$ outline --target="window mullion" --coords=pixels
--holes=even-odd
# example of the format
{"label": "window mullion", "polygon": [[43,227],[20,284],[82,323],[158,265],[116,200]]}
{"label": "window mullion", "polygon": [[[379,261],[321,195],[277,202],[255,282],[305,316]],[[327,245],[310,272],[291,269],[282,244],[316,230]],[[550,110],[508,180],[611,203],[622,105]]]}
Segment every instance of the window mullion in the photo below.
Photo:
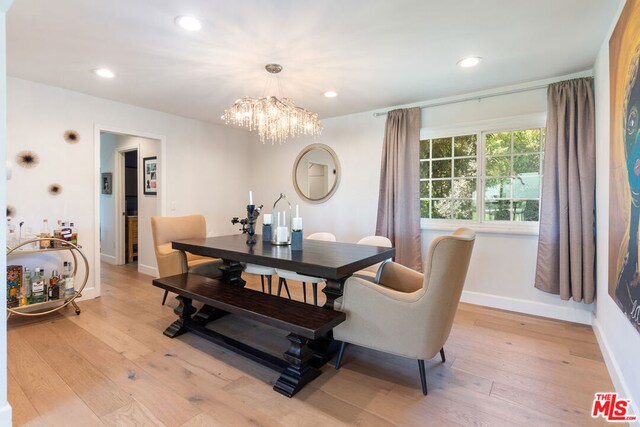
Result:
{"label": "window mullion", "polygon": [[476,202],[477,216],[477,223],[484,223],[484,193],[486,160],[485,149],[485,132],[478,132],[476,137],[477,143],[477,163],[478,167],[477,174],[477,198]]}

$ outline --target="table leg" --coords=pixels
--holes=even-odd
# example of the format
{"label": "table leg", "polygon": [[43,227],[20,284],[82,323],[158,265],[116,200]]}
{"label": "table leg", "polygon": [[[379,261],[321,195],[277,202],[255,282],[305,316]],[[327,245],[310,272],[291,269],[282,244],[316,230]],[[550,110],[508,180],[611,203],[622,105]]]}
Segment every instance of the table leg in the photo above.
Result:
{"label": "table leg", "polygon": [[176,297],[180,301],[180,305],[182,308],[179,319],[175,321],[163,332],[166,337],[174,338],[187,332],[187,327],[190,322],[192,322],[191,315],[195,312],[195,308],[193,307],[191,299],[180,296]]}
{"label": "table leg", "polygon": [[322,291],[326,297],[326,302],[324,306],[326,308],[334,309],[334,303],[336,299],[340,298],[343,294],[344,284],[347,279],[342,279],[338,280],[326,279],[326,285]]}
{"label": "table leg", "polygon": [[313,352],[307,347],[308,339],[292,333],[286,337],[290,342],[290,347],[284,354],[284,358],[290,365],[284,370],[272,389],[288,397],[292,397],[296,393],[302,389],[305,385],[320,375],[321,371],[309,365],[309,361],[313,356]]}
{"label": "table leg", "polygon": [[222,272],[222,281],[228,284],[235,286],[244,287],[246,282],[241,276],[243,268],[240,262],[231,260],[223,259],[223,266],[219,267]]}

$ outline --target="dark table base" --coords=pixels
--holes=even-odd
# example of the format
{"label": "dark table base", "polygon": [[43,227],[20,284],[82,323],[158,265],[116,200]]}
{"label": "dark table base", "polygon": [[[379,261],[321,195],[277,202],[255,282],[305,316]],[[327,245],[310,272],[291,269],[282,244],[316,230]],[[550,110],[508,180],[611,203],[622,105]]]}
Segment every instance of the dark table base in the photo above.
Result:
{"label": "dark table base", "polygon": [[269,353],[253,347],[228,336],[206,328],[206,324],[229,314],[206,305],[194,316],[195,309],[192,304],[192,299],[177,297],[181,302],[181,309],[180,318],[174,322],[164,331],[164,335],[173,338],[177,337],[187,332],[191,332],[201,337],[281,373],[274,386],[274,390],[288,397],[292,397],[308,383],[319,376],[321,372],[319,368],[335,355],[337,348],[332,339],[326,338],[311,340],[292,333],[287,336],[290,344],[288,349],[281,358]]}

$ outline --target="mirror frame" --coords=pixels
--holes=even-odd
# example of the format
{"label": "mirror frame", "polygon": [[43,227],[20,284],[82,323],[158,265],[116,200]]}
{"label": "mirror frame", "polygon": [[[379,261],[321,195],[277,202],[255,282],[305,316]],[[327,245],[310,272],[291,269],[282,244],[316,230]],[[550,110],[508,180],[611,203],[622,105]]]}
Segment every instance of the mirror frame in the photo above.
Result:
{"label": "mirror frame", "polygon": [[[295,191],[305,201],[316,204],[322,203],[331,198],[336,191],[339,185],[341,176],[341,168],[340,163],[336,154],[330,147],[324,144],[316,143],[304,147],[298,155],[294,163],[292,173],[292,179]],[[297,180],[297,169],[303,157],[308,153],[316,149],[323,150],[329,154],[334,162],[336,173],[335,181],[334,184],[327,194],[323,197],[318,199],[313,199],[306,196],[299,187]]]}

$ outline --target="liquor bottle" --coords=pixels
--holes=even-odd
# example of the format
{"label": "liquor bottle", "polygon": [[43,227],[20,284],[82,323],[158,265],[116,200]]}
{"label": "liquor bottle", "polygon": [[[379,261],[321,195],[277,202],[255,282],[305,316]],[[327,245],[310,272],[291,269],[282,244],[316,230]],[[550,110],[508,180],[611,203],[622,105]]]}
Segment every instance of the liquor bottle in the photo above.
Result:
{"label": "liquor bottle", "polygon": [[51,247],[51,240],[45,238],[50,238],[51,234],[48,222],[48,220],[44,218],[42,228],[39,237],[44,239],[46,240],[40,240],[40,249],[47,249]]}
{"label": "liquor bottle", "polygon": [[[57,225],[53,232],[53,237],[57,239],[62,239],[62,222],[61,220],[57,220]],[[57,241],[55,241],[53,245],[55,247],[62,247],[61,242]]]}
{"label": "liquor bottle", "polygon": [[[72,231],[68,224],[68,222],[64,221],[62,222],[61,237],[64,241],[70,242],[72,237]],[[68,244],[64,243],[63,242],[62,246],[68,246]]]}
{"label": "liquor bottle", "polygon": [[48,301],[56,300],[60,298],[60,287],[59,283],[60,279],[57,270],[52,270],[52,275],[49,281],[49,285],[47,290],[48,296]]}
{"label": "liquor bottle", "polygon": [[20,287],[20,291],[18,296],[19,306],[24,306],[28,305],[28,299],[27,295],[28,283],[26,282],[24,272],[22,275],[22,282]]}
{"label": "liquor bottle", "polygon": [[71,235],[71,242],[73,245],[77,245],[78,243],[78,235],[77,230],[73,222],[70,222],[69,225],[70,225]]}
{"label": "liquor bottle", "polygon": [[46,297],[45,289],[46,287],[46,280],[44,276],[44,271],[40,268],[36,268],[32,279],[31,302],[34,303],[44,302]]}
{"label": "liquor bottle", "polygon": [[73,265],[71,261],[64,261],[64,269],[62,275],[63,279],[62,280],[64,284],[64,298],[68,297],[73,296],[75,292],[73,271]]}
{"label": "liquor bottle", "polygon": [[12,248],[16,246],[19,242],[17,236],[15,232],[16,231],[15,226],[12,222],[12,220],[9,216],[7,219],[7,234],[6,243],[7,247]]}
{"label": "liquor bottle", "polygon": [[30,299],[31,295],[32,285],[32,276],[29,267],[25,267],[23,275],[23,289],[27,299]]}

